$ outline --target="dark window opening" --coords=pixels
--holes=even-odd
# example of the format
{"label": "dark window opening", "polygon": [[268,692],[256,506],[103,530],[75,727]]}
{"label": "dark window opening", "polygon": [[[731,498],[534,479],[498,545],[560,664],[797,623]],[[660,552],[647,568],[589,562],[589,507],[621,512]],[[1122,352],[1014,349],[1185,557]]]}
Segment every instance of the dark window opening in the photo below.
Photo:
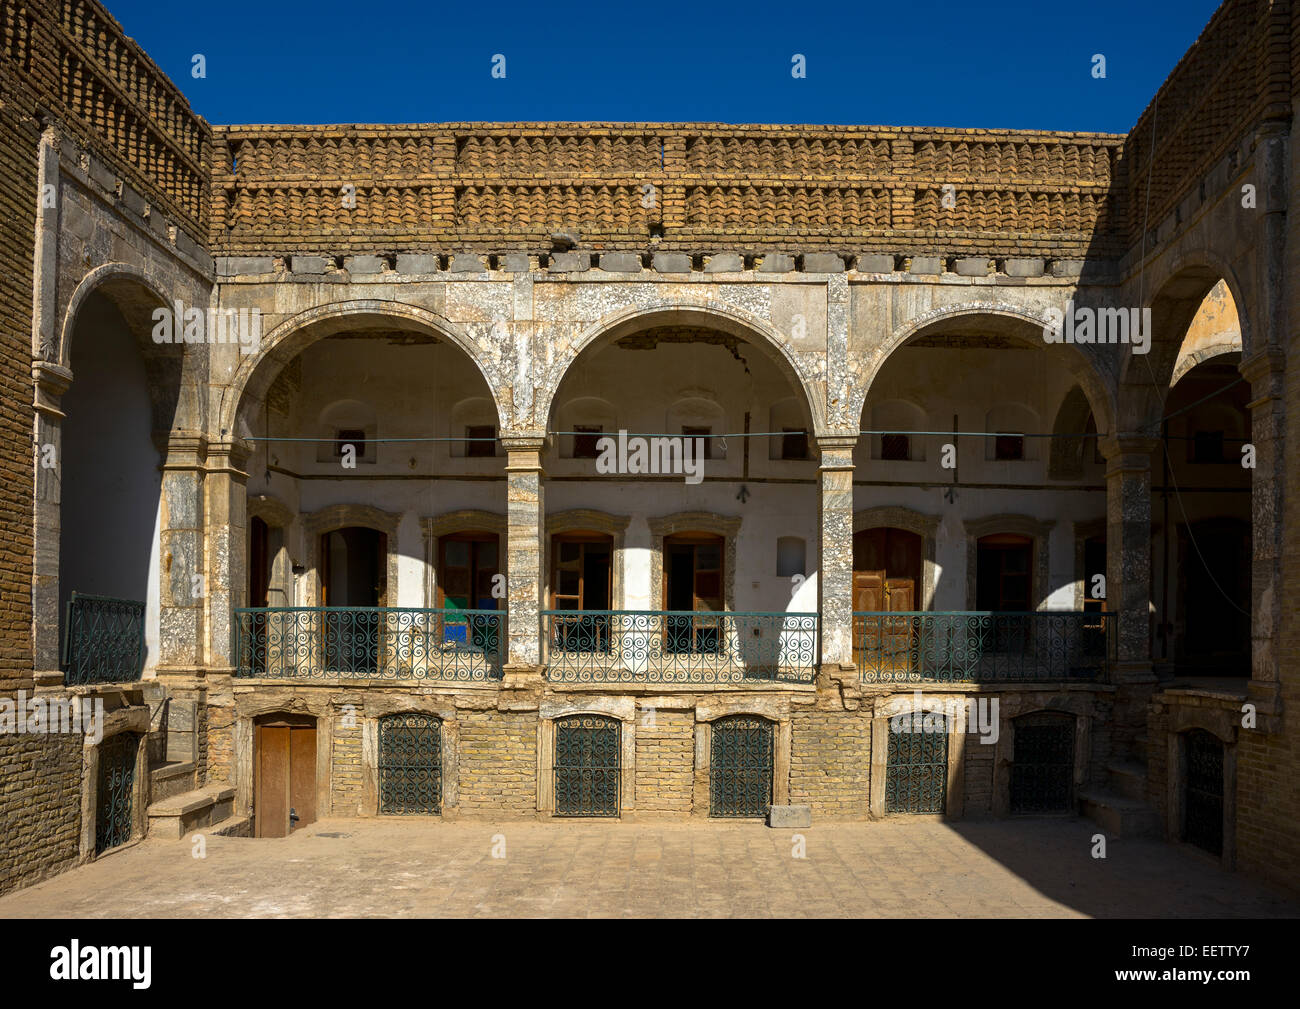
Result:
{"label": "dark window opening", "polygon": [[1221,429],[1213,431],[1195,431],[1191,445],[1192,449],[1190,461],[1194,463],[1221,463],[1225,461],[1224,448],[1224,433]]}
{"label": "dark window opening", "polygon": [[701,438],[703,447],[703,459],[713,459],[713,440],[710,436],[712,432],[711,427],[689,426],[683,426],[682,431],[683,438]]}
{"label": "dark window opening", "polygon": [[1003,461],[1024,459],[1024,439],[1022,435],[1005,434],[995,435],[994,444],[995,460]]}
{"label": "dark window opening", "polygon": [[574,458],[581,459],[596,459],[599,455],[597,443],[603,433],[603,425],[575,425],[574,448]]}
{"label": "dark window opening", "polygon": [[781,459],[786,460],[805,460],[808,456],[808,433],[806,429],[790,428],[783,428]]}
{"label": "dark window opening", "polygon": [[881,445],[881,456],[882,460],[903,461],[910,460],[910,436],[905,434],[891,433],[882,436]]}
{"label": "dark window opening", "polygon": [[365,433],[364,429],[341,429],[337,432],[334,450],[335,457],[343,457],[346,445],[352,445],[355,450],[355,457],[359,459],[365,457],[366,448]]}
{"label": "dark window opening", "polygon": [[465,454],[469,457],[490,457],[495,455],[495,448],[496,428],[492,425],[470,425],[465,428]]}

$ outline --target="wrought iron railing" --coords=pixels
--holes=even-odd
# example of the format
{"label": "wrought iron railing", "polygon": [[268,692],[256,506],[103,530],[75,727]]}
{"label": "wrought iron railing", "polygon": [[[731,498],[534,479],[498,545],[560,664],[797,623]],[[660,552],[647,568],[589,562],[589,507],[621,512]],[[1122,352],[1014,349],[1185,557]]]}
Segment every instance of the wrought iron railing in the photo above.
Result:
{"label": "wrought iron railing", "polygon": [[505,611],[376,607],[236,608],[236,676],[297,679],[438,679],[464,681],[500,679],[505,647]]}
{"label": "wrought iron railing", "polygon": [[73,592],[67,604],[62,661],[66,685],[138,681],[141,677],[145,656],[145,606],[144,602]]}
{"label": "wrought iron railing", "polygon": [[808,683],[814,681],[817,665],[818,617],[816,613],[598,610],[566,611],[543,611],[548,680],[560,682],[723,684],[761,681]]}
{"label": "wrought iron railing", "polygon": [[855,612],[853,651],[862,682],[969,682],[1107,680],[1114,651],[1114,622],[1112,613],[1091,611],[979,612]]}

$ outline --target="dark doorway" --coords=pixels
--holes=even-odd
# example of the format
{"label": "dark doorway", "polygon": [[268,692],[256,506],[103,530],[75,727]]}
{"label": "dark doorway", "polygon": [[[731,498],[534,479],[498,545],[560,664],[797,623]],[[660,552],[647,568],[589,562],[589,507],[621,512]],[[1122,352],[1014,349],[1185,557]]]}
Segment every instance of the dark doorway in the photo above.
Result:
{"label": "dark doorway", "polygon": [[1221,855],[1223,848],[1224,758],[1224,743],[1205,730],[1195,729],[1184,735],[1185,757],[1184,808],[1183,840],[1215,855]]}
{"label": "dark doorway", "polygon": [[379,785],[379,814],[440,814],[442,795],[442,765],[441,720],[435,716],[417,713],[388,715],[379,720],[378,769]]}
{"label": "dark doorway", "polygon": [[714,534],[681,534],[666,537],[664,543],[664,592],[666,609],[677,613],[666,618],[666,649],[673,653],[718,653],[723,639],[720,617],[697,617],[682,615],[688,613],[720,613],[724,611],[724,537]]}
{"label": "dark doorway", "polygon": [[621,723],[616,719],[594,715],[579,715],[560,719],[555,724],[555,815],[615,817],[619,815],[620,777]]}
{"label": "dark doorway", "polygon": [[567,533],[553,537],[552,590],[552,610],[574,612],[554,618],[551,646],[556,651],[609,653],[611,626],[609,611],[611,605],[613,536],[596,533]]}
{"label": "dark doorway", "polygon": [[327,669],[335,672],[364,673],[377,671],[382,645],[381,637],[382,623],[378,608],[386,605],[387,535],[379,531],[363,527],[346,527],[321,535],[321,589],[322,605],[328,608],[324,614],[325,660]]}
{"label": "dark doorway", "polygon": [[97,854],[119,846],[131,840],[134,822],[134,792],[139,736],[132,733],[121,733],[104,739],[98,749],[98,765],[95,831],[95,849]]}
{"label": "dark doorway", "polygon": [[885,807],[886,813],[943,813],[946,807],[948,732],[948,720],[943,714],[914,712],[903,717],[899,731],[890,723],[886,773]]}
{"label": "dark doorway", "polygon": [[1022,716],[1014,720],[1014,741],[1010,788],[1011,813],[1046,813],[1069,812],[1073,810],[1073,793],[1075,717],[1067,713],[1041,712]]}
{"label": "dark doorway", "polygon": [[1251,523],[1233,518],[1215,518],[1179,527],[1179,570],[1182,574],[1178,602],[1179,630],[1175,655],[1179,674],[1250,677],[1251,554]]}
{"label": "dark doorway", "polygon": [[774,757],[774,724],[766,719],[750,715],[737,715],[716,719],[711,726],[710,769],[710,815],[717,817],[765,817],[771,805]]}

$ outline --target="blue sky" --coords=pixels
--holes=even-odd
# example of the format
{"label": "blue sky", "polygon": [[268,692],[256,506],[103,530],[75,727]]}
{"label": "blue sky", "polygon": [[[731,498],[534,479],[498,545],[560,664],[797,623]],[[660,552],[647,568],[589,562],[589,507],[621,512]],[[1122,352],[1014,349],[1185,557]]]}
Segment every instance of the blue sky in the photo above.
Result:
{"label": "blue sky", "polygon": [[[1217,7],[1219,0],[1091,0],[1070,4],[1026,0],[798,3],[696,3],[676,8],[632,2],[542,3],[339,2],[202,4],[157,0],[106,0],[110,10],[182,89],[198,112],[214,123],[314,123],[550,120],[573,121],[691,121],[902,125],[1126,132]],[[190,70],[195,53],[206,56],[206,79],[195,79]],[[806,57],[807,77],[791,77],[793,54]],[[491,77],[493,55],[505,55],[505,79]],[[1093,79],[1092,56],[1106,57],[1106,78]]]}

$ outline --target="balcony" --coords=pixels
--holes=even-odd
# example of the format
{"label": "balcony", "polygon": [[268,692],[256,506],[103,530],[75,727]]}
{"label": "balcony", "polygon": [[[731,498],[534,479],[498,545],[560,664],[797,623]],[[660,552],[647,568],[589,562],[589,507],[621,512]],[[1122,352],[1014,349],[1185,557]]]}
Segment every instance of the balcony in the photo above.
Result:
{"label": "balcony", "polygon": [[863,683],[982,683],[1078,681],[1106,682],[1114,652],[1115,636],[1114,613],[1083,611],[991,612],[859,612],[854,614],[854,660]]}
{"label": "balcony", "polygon": [[724,685],[813,683],[817,670],[818,618],[816,613],[667,611],[555,610],[543,612],[548,680],[568,684]]}
{"label": "balcony", "polygon": [[505,645],[505,611],[369,607],[317,607],[313,608],[236,608],[236,677],[316,681],[337,680],[415,680],[488,681],[501,679]]}
{"label": "balcony", "polygon": [[65,681],[68,686],[139,681],[145,658],[145,606],[143,602],[73,592],[67,605],[62,659]]}

